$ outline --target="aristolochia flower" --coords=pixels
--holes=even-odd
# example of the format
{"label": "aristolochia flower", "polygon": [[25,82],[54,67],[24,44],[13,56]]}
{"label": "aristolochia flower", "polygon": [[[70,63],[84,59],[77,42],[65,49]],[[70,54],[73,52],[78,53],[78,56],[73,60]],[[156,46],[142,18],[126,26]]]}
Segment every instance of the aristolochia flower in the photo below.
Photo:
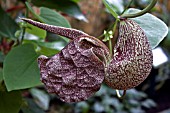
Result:
{"label": "aristolochia flower", "polygon": [[107,85],[114,89],[125,90],[135,87],[145,80],[149,74],[151,70],[152,66],[153,57],[150,44],[144,32],[138,24],[132,20],[128,19],[124,19],[126,20],[121,20],[119,30],[119,35],[118,40],[114,49],[113,57],[108,69],[105,77],[105,81]]}
{"label": "aristolochia flower", "polygon": [[78,30],[61,27],[49,25],[33,21],[34,20],[22,18],[22,20],[41,28],[54,33],[70,38],[71,40],[69,44],[57,54],[49,58],[43,55],[38,58],[38,63],[40,70],[41,77],[41,81],[45,84],[47,91],[51,93],[56,93],[59,97],[59,98],[65,102],[77,102],[85,100],[99,90],[104,79],[107,85],[114,89],[126,90],[135,87],[145,80],[149,74],[151,70],[152,66],[152,52],[147,38],[144,32],[137,23],[132,20],[125,19],[120,22],[119,36],[113,53],[113,57],[111,60],[109,51],[105,44],[96,38],[89,35],[83,32]]}

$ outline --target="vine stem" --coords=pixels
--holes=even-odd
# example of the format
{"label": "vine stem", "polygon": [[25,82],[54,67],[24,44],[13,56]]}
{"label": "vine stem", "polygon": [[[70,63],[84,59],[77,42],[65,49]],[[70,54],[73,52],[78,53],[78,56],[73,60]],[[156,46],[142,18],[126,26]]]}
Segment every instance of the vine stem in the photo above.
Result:
{"label": "vine stem", "polygon": [[116,95],[117,93],[118,98],[123,99],[126,94],[126,90],[123,90],[123,95],[121,97],[119,90],[116,90]]}
{"label": "vine stem", "polygon": [[132,4],[133,0],[131,0],[127,6],[125,8],[121,14],[121,15],[128,9],[131,4]]}
{"label": "vine stem", "polygon": [[[113,44],[111,38],[109,38],[109,48],[111,56],[113,55]],[[112,33],[113,37],[116,31],[117,26],[119,19],[116,19],[116,20],[113,26],[113,35]],[[115,42],[115,37],[114,40]]]}
{"label": "vine stem", "polygon": [[110,54],[112,57],[113,53],[112,42],[111,38],[110,37],[109,40],[109,46]]}
{"label": "vine stem", "polygon": [[24,39],[26,28],[23,28],[22,33],[22,34],[21,38],[20,43],[22,43]]}
{"label": "vine stem", "polygon": [[[25,26],[22,31],[21,42],[20,40],[21,44],[23,42],[26,30]],[[27,6],[26,8],[25,17],[27,18],[28,17],[28,13],[29,13]]]}
{"label": "vine stem", "polygon": [[148,12],[156,5],[157,1],[158,0],[152,0],[152,2],[145,8],[141,11],[137,13],[131,14],[124,14],[119,17],[120,18],[132,18],[140,16],[147,13]]}

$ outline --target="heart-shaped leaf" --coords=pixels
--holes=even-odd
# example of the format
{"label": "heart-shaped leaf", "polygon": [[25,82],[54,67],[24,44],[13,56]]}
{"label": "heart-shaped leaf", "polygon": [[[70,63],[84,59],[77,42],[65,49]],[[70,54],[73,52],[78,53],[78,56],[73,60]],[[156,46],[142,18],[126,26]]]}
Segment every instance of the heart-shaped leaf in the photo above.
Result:
{"label": "heart-shaped leaf", "polygon": [[37,54],[34,50],[34,49],[33,45],[29,44],[24,44],[26,45],[21,45],[12,49],[8,54],[5,59],[4,64],[3,72],[4,76],[4,80],[8,91],[14,90],[21,89],[29,88],[35,86],[40,85],[41,83],[39,79],[40,79],[39,68],[38,70],[37,59],[38,55]]}
{"label": "heart-shaped leaf", "polygon": [[40,9],[40,15],[39,15],[45,23],[52,25],[65,27],[70,28],[71,27],[69,23],[65,18],[55,11],[48,8],[42,7]]}
{"label": "heart-shaped leaf", "polygon": [[[26,5],[27,7],[34,16],[40,21],[44,23],[53,25],[58,26],[66,27],[70,28],[70,25],[68,21],[62,16],[58,13],[53,10],[49,9],[50,8],[41,7],[40,11],[40,15],[36,14],[28,2],[26,2]],[[67,38],[61,37],[63,39],[67,42],[69,42],[69,40]]]}
{"label": "heart-shaped leaf", "polygon": [[[151,45],[152,49],[156,47],[164,38],[168,33],[168,28],[166,24],[161,20],[155,16],[151,14],[147,13],[139,17],[133,18],[131,19],[133,20],[139,24],[139,25],[144,31]],[[126,13],[126,14],[137,13],[135,12],[140,12],[140,10],[138,9],[131,8],[127,10]]]}
{"label": "heart-shaped leaf", "polygon": [[32,0],[34,1],[30,1],[35,5],[41,7],[43,6],[46,7],[58,10],[63,12],[80,20],[87,21],[86,17],[83,15],[78,5],[74,2],[70,0],[61,0],[63,1],[59,0],[54,0],[56,1],[52,0],[42,0],[44,1],[36,0]]}

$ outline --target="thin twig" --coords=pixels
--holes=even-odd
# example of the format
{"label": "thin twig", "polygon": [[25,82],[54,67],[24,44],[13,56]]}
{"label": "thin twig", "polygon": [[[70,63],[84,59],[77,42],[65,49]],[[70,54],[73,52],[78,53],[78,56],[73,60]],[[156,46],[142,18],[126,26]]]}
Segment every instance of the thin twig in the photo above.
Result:
{"label": "thin twig", "polygon": [[126,94],[126,90],[123,90],[123,95],[121,97],[119,90],[116,90],[116,95],[117,93],[118,98],[123,99],[124,98]]}
{"label": "thin twig", "polygon": [[121,15],[129,8],[133,1],[134,0],[131,0],[127,6],[126,6],[124,10],[121,14]]}
{"label": "thin twig", "polygon": [[[22,34],[20,42],[21,44],[23,42],[26,30],[25,26],[22,31]],[[29,13],[28,9],[25,5],[26,9],[25,16],[27,18]],[[25,21],[24,23],[26,23]]]}

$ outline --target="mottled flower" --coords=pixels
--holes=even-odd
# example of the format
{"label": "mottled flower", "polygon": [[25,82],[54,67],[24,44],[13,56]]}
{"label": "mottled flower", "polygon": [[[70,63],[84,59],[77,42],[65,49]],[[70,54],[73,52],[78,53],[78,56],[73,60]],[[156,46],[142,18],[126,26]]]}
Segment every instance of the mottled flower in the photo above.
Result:
{"label": "mottled flower", "polygon": [[102,83],[104,79],[105,72],[106,62],[108,62],[109,56],[109,51],[105,45],[99,40],[80,31],[73,29],[66,28],[54,26],[49,25],[40,23],[29,19],[22,19],[34,25],[44,29],[72,39],[68,45],[57,54],[49,58],[43,55],[38,58],[38,63],[40,70],[41,77],[41,81],[45,84],[47,91],[51,93],[56,93],[62,101],[67,102],[77,102],[85,100],[99,90]]}
{"label": "mottled flower", "polygon": [[107,85],[114,89],[125,90],[135,87],[145,80],[151,71],[153,58],[152,54],[151,47],[147,38],[144,32],[138,24],[132,20],[128,19],[124,19],[126,20],[121,20],[120,25],[119,31],[119,35],[117,43],[114,49],[113,57],[108,69],[105,77],[105,81]]}

